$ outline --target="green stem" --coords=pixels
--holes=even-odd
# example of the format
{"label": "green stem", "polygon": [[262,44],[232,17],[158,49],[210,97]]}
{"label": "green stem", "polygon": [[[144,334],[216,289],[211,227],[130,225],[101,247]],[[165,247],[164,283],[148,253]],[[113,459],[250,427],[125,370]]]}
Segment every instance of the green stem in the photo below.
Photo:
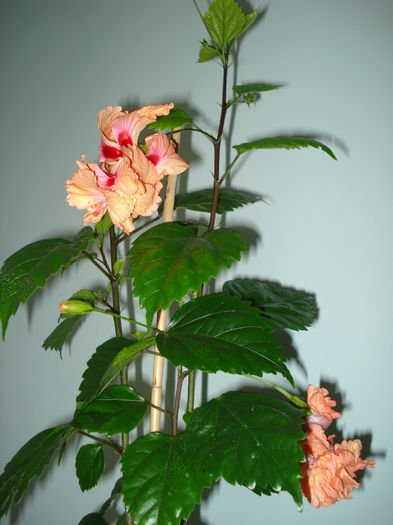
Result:
{"label": "green stem", "polygon": [[[92,308],[92,310],[91,311],[111,316],[115,319],[128,321],[129,322],[143,327],[148,329],[149,327],[145,324],[141,322],[135,320],[121,315],[116,311],[115,300],[114,301],[114,306],[113,304],[114,311],[106,310],[99,308]],[[156,330],[158,329],[153,329]]]}
{"label": "green stem", "polygon": [[233,167],[240,157],[240,154],[238,153],[233,160],[229,165],[226,170],[222,177],[221,177],[219,181],[221,185],[222,184],[231,171]]}
{"label": "green stem", "polygon": [[283,395],[291,402],[295,405],[299,407],[304,409],[308,409],[308,407],[307,403],[297,396],[293,394],[291,394],[281,387],[259,377],[251,375],[245,374],[244,373],[245,376],[255,380],[264,384],[274,389],[279,392]]}

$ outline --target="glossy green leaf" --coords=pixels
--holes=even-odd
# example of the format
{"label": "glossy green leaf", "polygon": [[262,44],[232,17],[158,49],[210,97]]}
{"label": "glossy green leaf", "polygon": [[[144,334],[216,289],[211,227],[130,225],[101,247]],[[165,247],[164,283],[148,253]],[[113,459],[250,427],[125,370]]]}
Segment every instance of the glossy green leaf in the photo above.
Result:
{"label": "glossy green leaf", "polygon": [[[263,200],[262,196],[248,191],[231,188],[223,188],[220,190],[217,213],[222,214],[240,207]],[[188,193],[178,194],[175,199],[175,208],[183,208],[195,211],[210,213],[211,209],[212,193],[211,189],[203,189]]]}
{"label": "glossy green leaf", "polygon": [[322,150],[335,160],[337,160],[332,150],[322,143],[310,137],[292,136],[277,136],[279,137],[264,138],[233,146],[240,155],[254,149],[297,149],[311,147]]}
{"label": "glossy green leaf", "polygon": [[192,117],[182,110],[177,108],[171,110],[169,114],[158,117],[156,121],[148,125],[148,129],[161,130],[169,130],[181,127],[192,122]]}
{"label": "glossy green leaf", "polygon": [[91,513],[82,518],[78,525],[109,525],[107,521],[103,518],[101,514],[97,513]]}
{"label": "glossy green leaf", "polygon": [[99,383],[100,388],[104,388],[110,381],[112,381],[117,374],[142,354],[143,350],[147,349],[155,343],[155,336],[141,339],[125,347],[117,354],[113,358],[107,367]]}
{"label": "glossy green leaf", "polygon": [[235,295],[243,299],[251,301],[253,305],[261,309],[261,314],[277,326],[294,330],[305,330],[310,326],[316,317],[315,295],[307,292],[283,286],[278,283],[253,279],[236,279],[225,282],[223,286],[224,293],[228,295]]}
{"label": "glossy green leaf", "polygon": [[81,323],[86,316],[84,315],[76,315],[62,320],[59,324],[45,340],[42,345],[44,349],[52,349],[61,352],[64,345],[72,336],[77,328]]}
{"label": "glossy green leaf", "polygon": [[71,425],[61,425],[41,432],[28,441],[16,454],[6,466],[4,471],[0,478],[0,517],[6,514],[11,504],[16,505],[22,498],[28,486],[29,482],[35,478],[39,478],[44,470],[50,463],[57,452],[62,449],[64,443],[73,431]]}
{"label": "glossy green leaf", "polygon": [[186,519],[201,499],[203,488],[210,486],[210,478],[200,469],[194,469],[194,458],[188,453],[184,440],[184,434],[179,434],[175,437],[157,433],[152,433],[144,436],[131,443],[124,454],[122,460],[123,484],[124,500],[135,521],[139,525],[179,525],[180,519]]}
{"label": "glossy green leaf", "polygon": [[210,5],[208,10],[203,18],[207,30],[212,39],[221,49],[228,44],[237,38],[252,24],[255,19],[256,13],[251,13],[246,17],[238,5],[234,0],[214,0]]}
{"label": "glossy green leaf", "polygon": [[[69,316],[61,315],[60,318],[63,319],[47,338],[45,340],[42,345],[44,349],[52,349],[61,352],[64,345],[72,336],[85,317],[85,315],[79,315]],[[89,291],[91,290],[81,289],[69,298],[84,301],[94,305],[95,295],[96,292]]]}
{"label": "glossy green leaf", "polygon": [[97,444],[88,444],[82,446],[79,450],[76,459],[75,468],[76,466],[76,472],[81,490],[85,491],[90,489],[97,485],[99,479],[103,473],[105,465],[105,457],[101,445]]}
{"label": "glossy green leaf", "polygon": [[107,211],[99,222],[95,224],[95,229],[98,233],[105,234],[113,224],[109,214]]}
{"label": "glossy green leaf", "polygon": [[90,432],[97,432],[111,435],[122,432],[129,432],[138,425],[145,416],[148,406],[147,402],[133,389],[129,386],[123,385],[116,385],[108,388],[101,393],[92,401],[84,405],[76,414],[73,420],[73,425],[77,428],[85,429]]}
{"label": "glossy green leaf", "polygon": [[233,86],[233,90],[239,95],[245,95],[249,93],[259,93],[274,90],[283,87],[283,84],[273,83],[246,83],[248,84],[237,85]]}
{"label": "glossy green leaf", "polygon": [[210,45],[205,41],[203,41],[201,49],[200,47],[198,62],[201,63],[207,62],[217,58],[220,56],[219,52],[216,47]]}
{"label": "glossy green leaf", "polygon": [[226,296],[222,294],[213,294],[194,299],[181,307],[175,314],[166,332],[159,333],[157,337],[157,345],[161,354],[167,358],[176,365],[183,365],[191,370],[198,369],[212,373],[219,371],[238,374],[250,374],[260,376],[264,373],[280,373],[293,384],[293,380],[289,371],[285,365],[285,359],[279,348],[279,343],[275,336],[273,326],[260,316],[260,311],[249,303],[233,296]]}
{"label": "glossy green leaf", "polygon": [[159,308],[168,308],[173,301],[181,301],[190,290],[197,290],[212,277],[217,277],[221,265],[229,269],[234,260],[240,260],[240,255],[247,247],[239,233],[228,229],[217,229],[198,237],[196,228],[176,223],[165,223],[150,229],[141,235],[133,244],[129,253],[131,257],[131,275],[134,279],[134,295],[140,297],[141,307],[146,309],[147,321],[150,325],[154,314]]}
{"label": "glossy green leaf", "polygon": [[185,416],[186,424],[187,450],[196,460],[200,466],[215,480],[221,476],[231,484],[238,484],[267,493],[283,490],[289,492],[299,507],[303,504],[299,480],[301,476],[299,463],[305,459],[300,443],[304,436],[303,430],[305,411],[294,407],[287,402],[262,393],[238,392],[229,392],[209,402]]}
{"label": "glossy green leaf", "polygon": [[134,341],[121,337],[114,337],[105,342],[97,348],[95,352],[87,363],[87,368],[83,374],[83,379],[79,388],[80,392],[77,398],[78,405],[81,405],[86,402],[90,401],[96,397],[115,376],[116,374],[111,377],[104,384],[102,380],[115,357],[124,349],[129,347],[134,344]]}
{"label": "glossy green leaf", "polygon": [[57,238],[38,241],[26,246],[12,255],[5,261],[0,273],[0,316],[2,324],[2,334],[3,340],[10,317],[15,314],[20,304],[24,304],[37,289],[44,287],[48,279],[55,274],[71,265],[83,251],[87,250],[89,243],[93,237],[91,227],[84,227],[72,241]]}

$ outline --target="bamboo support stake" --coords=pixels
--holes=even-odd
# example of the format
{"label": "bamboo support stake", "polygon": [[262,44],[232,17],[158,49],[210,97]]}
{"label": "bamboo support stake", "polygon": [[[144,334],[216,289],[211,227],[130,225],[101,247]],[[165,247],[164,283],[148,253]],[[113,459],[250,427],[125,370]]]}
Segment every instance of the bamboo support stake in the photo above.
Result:
{"label": "bamboo support stake", "polygon": [[[155,350],[157,354],[154,356],[152,385],[151,396],[151,404],[153,405],[150,412],[150,432],[156,432],[160,430],[160,420],[161,412],[159,409],[161,407],[162,393],[162,385],[164,358],[160,355],[156,345]],[[176,182],[177,175],[168,175],[163,214],[163,222],[172,222],[174,206]],[[160,309],[157,314],[157,328],[160,330],[166,330],[167,312],[168,311]],[[172,137],[178,148],[180,141],[180,130],[176,130]]]}

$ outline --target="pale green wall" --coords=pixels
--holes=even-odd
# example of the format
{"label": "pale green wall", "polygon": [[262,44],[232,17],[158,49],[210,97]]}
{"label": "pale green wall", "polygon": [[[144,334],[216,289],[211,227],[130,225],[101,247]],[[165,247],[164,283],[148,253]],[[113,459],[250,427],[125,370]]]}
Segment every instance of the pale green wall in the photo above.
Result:
{"label": "pale green wall", "polygon": [[[371,449],[377,456],[377,468],[366,476],[351,502],[341,502],[332,508],[317,511],[307,506],[300,515],[287,495],[259,499],[246,489],[220,483],[204,504],[199,524],[214,525],[260,524],[341,524],[345,523],[391,525],[392,420],[392,363],[393,259],[392,236],[393,154],[392,53],[393,1],[337,0],[271,0],[266,18],[252,30],[240,47],[238,81],[284,81],[288,88],[265,95],[256,108],[238,107],[233,144],[265,134],[286,131],[320,132],[335,139],[338,163],[317,151],[255,153],[243,162],[233,185],[256,190],[269,196],[270,204],[247,207],[228,217],[227,223],[260,230],[262,243],[251,248],[243,263],[235,266],[231,275],[266,277],[316,293],[321,317],[308,333],[293,334],[293,341],[308,375],[293,361],[290,366],[300,387],[323,380],[335,383],[345,402],[344,416],[338,425],[345,437],[372,433]],[[206,35],[190,0],[140,1],[67,0],[1,0],[1,32],[1,260],[31,240],[77,231],[82,214],[66,205],[64,185],[82,151],[91,159],[97,156],[96,112],[106,105],[175,102],[186,109],[204,111],[207,126],[218,120],[219,66],[196,64],[199,40]],[[81,265],[55,281],[12,319],[0,355],[1,468],[25,441],[42,429],[67,419],[71,415],[82,371],[95,346],[112,335],[111,321],[89,319],[61,360],[53,353],[42,350],[41,343],[56,324],[58,303],[80,287],[97,282],[96,271]],[[18,511],[12,511],[4,523],[15,525],[74,525],[109,494],[115,474],[106,476],[95,490],[81,496],[73,467],[74,450],[68,451],[61,469],[52,469],[31,491]],[[183,141],[185,155],[192,148],[189,188],[203,187],[209,182],[209,168],[203,167],[200,157],[211,153],[197,136]],[[245,385],[244,381],[218,374],[208,382],[209,397],[227,389]],[[346,143],[347,155],[339,146],[340,140]],[[148,381],[150,363],[143,376]]]}

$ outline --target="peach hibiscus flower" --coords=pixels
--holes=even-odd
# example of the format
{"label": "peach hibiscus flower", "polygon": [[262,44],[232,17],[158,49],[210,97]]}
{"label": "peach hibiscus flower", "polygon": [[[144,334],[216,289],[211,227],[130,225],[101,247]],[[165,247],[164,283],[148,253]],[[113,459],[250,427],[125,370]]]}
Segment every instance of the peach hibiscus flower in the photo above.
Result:
{"label": "peach hibiscus flower", "polygon": [[189,165],[176,153],[174,145],[165,134],[156,133],[146,138],[146,156],[137,143],[140,132],[147,124],[156,120],[157,116],[168,114],[173,104],[155,106],[147,106],[131,113],[123,112],[120,106],[114,108],[108,107],[98,113],[98,120],[101,133],[101,149],[100,158],[103,162],[100,167],[97,163],[84,163],[84,155],[77,163],[78,169],[66,183],[67,201],[71,206],[86,210],[83,222],[98,223],[107,210],[113,223],[128,234],[135,228],[133,222],[139,215],[150,216],[157,210],[161,199],[159,195],[163,185],[161,181],[166,174],[176,175],[185,171]]}
{"label": "peach hibiscus flower", "polygon": [[306,418],[305,428],[307,437],[301,444],[306,457],[306,462],[301,464],[302,477],[301,484],[303,494],[314,507],[328,506],[342,499],[351,499],[351,489],[360,487],[355,478],[356,471],[375,466],[375,460],[363,460],[360,456],[362,445],[360,439],[344,441],[340,444],[333,444],[334,435],[326,436],[325,430],[330,423],[341,415],[332,409],[336,404],[329,396],[327,390],[309,385],[307,399],[312,414]]}

